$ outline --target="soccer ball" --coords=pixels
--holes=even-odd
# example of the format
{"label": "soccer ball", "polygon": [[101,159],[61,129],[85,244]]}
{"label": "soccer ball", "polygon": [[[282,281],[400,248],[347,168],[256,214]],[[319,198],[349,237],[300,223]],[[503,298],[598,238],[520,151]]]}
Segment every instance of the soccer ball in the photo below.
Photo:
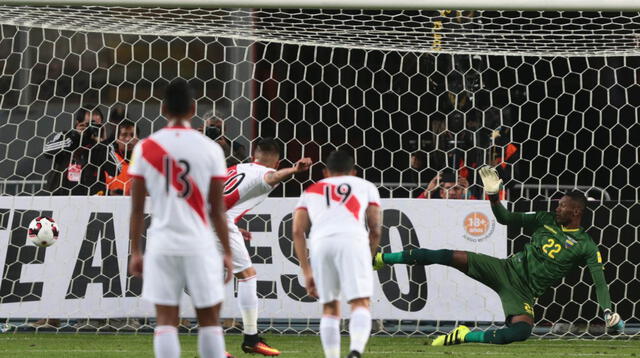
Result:
{"label": "soccer ball", "polygon": [[28,239],[38,247],[47,247],[52,245],[56,242],[58,238],[59,232],[58,228],[55,222],[52,218],[44,217],[37,217],[30,222],[28,229]]}

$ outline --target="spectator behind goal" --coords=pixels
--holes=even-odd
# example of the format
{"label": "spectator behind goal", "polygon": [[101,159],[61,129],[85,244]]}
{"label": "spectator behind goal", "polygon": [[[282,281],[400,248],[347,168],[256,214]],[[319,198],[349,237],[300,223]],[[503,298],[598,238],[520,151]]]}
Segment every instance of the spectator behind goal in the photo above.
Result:
{"label": "spectator behind goal", "polygon": [[106,146],[100,143],[105,139],[101,129],[104,119],[102,112],[94,105],[85,105],[76,112],[74,123],[74,128],[65,133],[59,132],[53,135],[51,139],[46,142],[43,149],[43,154],[47,157],[53,159],[51,169],[46,176],[45,191],[53,195],[90,195],[104,193],[106,188],[102,167],[106,161]]}

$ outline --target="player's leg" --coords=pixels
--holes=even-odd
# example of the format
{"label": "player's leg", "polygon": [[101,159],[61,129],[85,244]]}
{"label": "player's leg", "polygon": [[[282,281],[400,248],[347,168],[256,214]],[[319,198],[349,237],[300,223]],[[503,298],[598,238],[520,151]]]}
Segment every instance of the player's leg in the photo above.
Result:
{"label": "player's leg", "polygon": [[468,270],[467,275],[490,287],[499,294],[508,323],[507,327],[499,330],[475,331],[471,332],[466,326],[460,326],[448,334],[437,338],[433,341],[432,345],[450,345],[475,342],[481,343],[505,344],[525,340],[530,336],[533,326],[533,298],[526,294],[523,289],[515,285],[519,279],[512,274],[505,260],[481,254],[468,253]]}
{"label": "player's leg", "polygon": [[465,273],[466,273],[468,268],[467,263],[467,252],[465,251],[443,249],[435,250],[420,248],[391,253],[377,253],[374,259],[373,267],[376,270],[380,269],[386,265],[400,264],[417,265],[427,265],[438,264],[453,267]]}
{"label": "player's leg", "polygon": [[497,344],[507,344],[526,340],[531,334],[533,327],[533,317],[525,314],[522,314],[511,317],[511,323],[506,327],[498,330],[476,331],[469,332],[464,338],[464,342],[471,342]]}
{"label": "player's leg", "polygon": [[340,354],[340,303],[337,299],[323,304],[323,315],[320,322],[320,335],[324,353],[326,358],[339,358]]}
{"label": "player's leg", "polygon": [[349,324],[350,346],[350,352],[347,358],[359,358],[363,354],[367,342],[370,336],[372,321],[370,309],[370,299],[366,297],[354,299],[349,302],[351,307],[351,314]]}
{"label": "player's leg", "polygon": [[319,297],[319,301],[323,306],[323,313],[320,323],[320,337],[325,357],[330,358],[338,358],[340,354],[340,305],[339,301],[340,293],[340,278],[336,263],[336,243],[332,240],[323,238],[310,240],[309,245],[310,260],[317,291]]}
{"label": "player's leg", "polygon": [[178,306],[174,306],[155,304],[157,323],[154,333],[154,340],[153,338],[155,358],[175,358],[180,357],[180,345],[178,337],[177,325],[179,320],[178,316],[179,310]]}
{"label": "player's leg", "polygon": [[253,266],[242,235],[236,225],[229,224],[229,241],[232,253],[232,257],[234,274],[238,281],[238,303],[242,318],[244,338],[240,348],[246,353],[255,353],[267,356],[275,356],[280,355],[280,351],[268,345],[258,334],[257,326],[258,314],[257,280],[255,268]]}
{"label": "player's leg", "polygon": [[336,259],[339,271],[341,288],[344,295],[351,306],[351,313],[349,326],[350,342],[350,353],[348,357],[359,357],[364,353],[365,347],[371,332],[371,323],[370,298],[373,294],[373,270],[368,264],[371,260],[370,248],[366,237],[359,238],[347,237],[342,240]]}
{"label": "player's leg", "polygon": [[199,325],[198,336],[198,349],[200,357],[207,358],[220,358],[225,357],[225,346],[222,327],[220,325],[219,314],[221,306],[221,302],[213,306],[202,308],[197,308],[196,312]]}
{"label": "player's leg", "polygon": [[145,276],[143,282],[142,299],[151,302],[155,305],[157,314],[157,323],[153,338],[155,356],[161,358],[172,358],[180,356],[180,347],[177,328],[178,322],[178,307],[185,281],[183,272],[180,264],[181,258],[175,256],[146,253],[144,259],[144,268]]}
{"label": "player's leg", "polygon": [[[257,282],[256,271],[252,266],[234,274],[238,281],[238,302],[242,317],[244,338],[241,347],[245,353],[255,353],[267,356],[276,356],[280,355],[280,351],[267,344],[263,338],[258,335],[257,327],[258,311]],[[251,262],[245,248],[246,258],[241,262]],[[240,262],[238,266],[243,266]]]}
{"label": "player's leg", "polygon": [[224,295],[224,284],[223,269],[220,257],[216,252],[184,257],[182,263],[183,270],[187,273],[186,278],[186,283],[192,302],[195,307],[199,325],[198,336],[198,344],[199,356],[205,358],[218,358],[225,357],[225,346],[222,328],[220,324],[219,314]]}

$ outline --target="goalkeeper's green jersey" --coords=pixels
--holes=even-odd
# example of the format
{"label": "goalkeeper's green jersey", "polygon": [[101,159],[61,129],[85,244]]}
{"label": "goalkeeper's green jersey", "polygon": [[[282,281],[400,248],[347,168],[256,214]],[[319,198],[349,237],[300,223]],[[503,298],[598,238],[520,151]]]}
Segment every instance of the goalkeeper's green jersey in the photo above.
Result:
{"label": "goalkeeper's green jersey", "polygon": [[589,269],[596,288],[598,302],[602,309],[611,309],[610,297],[603,271],[602,259],[597,247],[591,238],[582,228],[574,229],[567,229],[557,224],[553,212],[510,213],[501,204],[497,203],[492,208],[498,222],[506,225],[521,227],[533,231],[530,243],[526,244],[524,249],[508,258],[509,265],[521,279],[523,283],[534,297],[538,297],[543,294],[546,289],[556,284],[570,272],[585,264]]}

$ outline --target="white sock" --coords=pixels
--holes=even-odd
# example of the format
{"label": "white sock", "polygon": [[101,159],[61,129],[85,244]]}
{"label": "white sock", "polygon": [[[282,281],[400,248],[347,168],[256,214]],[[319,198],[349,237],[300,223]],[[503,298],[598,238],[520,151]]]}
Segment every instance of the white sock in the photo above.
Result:
{"label": "white sock", "polygon": [[238,300],[243,322],[243,333],[246,335],[253,335],[257,334],[258,305],[257,290],[257,282],[256,275],[248,278],[238,280]]}
{"label": "white sock", "polygon": [[324,352],[326,358],[339,358],[340,354],[340,318],[338,317],[325,315],[321,318],[320,325],[320,332],[321,340]]}
{"label": "white sock", "polygon": [[360,353],[364,352],[365,347],[370,335],[372,323],[370,310],[363,307],[357,307],[351,314],[349,325],[350,343],[350,351],[356,351]]}
{"label": "white sock", "polygon": [[153,338],[155,358],[176,358],[180,357],[180,345],[178,337],[178,332],[176,327],[167,325],[157,326],[154,331],[154,340]]}
{"label": "white sock", "polygon": [[198,337],[198,349],[200,357],[205,358],[225,358],[225,344],[223,334],[222,326],[205,326],[199,328]]}

